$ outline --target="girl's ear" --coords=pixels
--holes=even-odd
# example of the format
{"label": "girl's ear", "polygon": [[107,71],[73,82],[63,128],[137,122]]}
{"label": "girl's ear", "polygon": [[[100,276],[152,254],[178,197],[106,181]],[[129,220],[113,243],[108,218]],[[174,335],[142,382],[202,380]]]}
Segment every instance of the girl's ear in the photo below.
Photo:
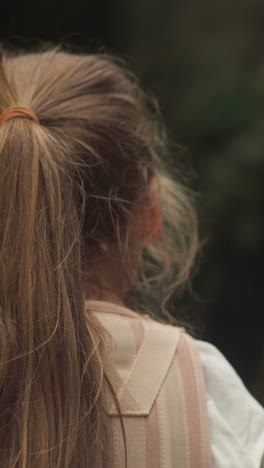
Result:
{"label": "girl's ear", "polygon": [[146,224],[145,228],[146,228],[145,234],[143,240],[147,242],[154,242],[159,236],[161,232],[162,228],[162,222],[160,210],[159,206],[157,201],[154,201],[153,205],[150,209],[148,215],[147,213],[148,220],[146,217]]}
{"label": "girl's ear", "polygon": [[158,202],[158,182],[156,177],[153,177],[150,183],[149,188],[148,203],[139,210],[138,217],[138,227],[137,231],[138,235],[138,240],[144,243],[154,242],[159,236],[161,232],[162,228],[162,220],[159,203]]}

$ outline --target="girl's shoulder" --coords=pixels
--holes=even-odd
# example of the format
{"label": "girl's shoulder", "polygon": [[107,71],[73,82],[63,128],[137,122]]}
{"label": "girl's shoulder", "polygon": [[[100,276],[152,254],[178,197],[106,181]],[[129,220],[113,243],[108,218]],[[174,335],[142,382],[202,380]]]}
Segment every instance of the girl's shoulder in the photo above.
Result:
{"label": "girl's shoulder", "polygon": [[[140,417],[144,417],[145,438],[149,440],[152,448],[158,444],[162,449],[160,457],[165,449],[166,463],[161,456],[160,465],[154,466],[171,466],[176,455],[180,466],[195,466],[199,468],[211,468],[210,457],[209,424],[206,404],[204,380],[197,349],[193,339],[185,333],[183,329],[158,322],[147,315],[141,315],[122,306],[102,302],[90,304],[90,310],[97,314],[98,319],[109,333],[111,337],[107,361],[105,365],[105,371],[118,399],[122,416],[127,417],[126,422],[127,428],[134,421],[136,428],[143,424]],[[111,395],[106,394],[105,403],[106,412],[110,416],[118,416],[118,411]],[[137,429],[133,428],[133,440],[135,444]]]}

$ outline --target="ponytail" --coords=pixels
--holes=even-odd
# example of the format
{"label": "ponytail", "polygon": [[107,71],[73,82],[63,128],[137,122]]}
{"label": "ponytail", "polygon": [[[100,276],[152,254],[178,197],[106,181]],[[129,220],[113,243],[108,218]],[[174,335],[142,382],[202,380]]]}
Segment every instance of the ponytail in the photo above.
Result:
{"label": "ponytail", "polygon": [[[92,317],[88,317],[89,327],[86,326],[81,273],[81,218],[76,208],[68,174],[61,170],[58,160],[54,160],[54,154],[66,159],[67,154],[61,152],[53,137],[39,124],[24,118],[13,118],[0,125],[0,289],[0,353],[1,357],[0,380],[0,452],[1,466],[12,468],[59,468],[93,466],[95,458],[100,467],[97,438],[99,431],[101,409],[99,397],[103,375],[100,353],[100,332]],[[90,449],[88,460],[84,447],[85,443]]]}

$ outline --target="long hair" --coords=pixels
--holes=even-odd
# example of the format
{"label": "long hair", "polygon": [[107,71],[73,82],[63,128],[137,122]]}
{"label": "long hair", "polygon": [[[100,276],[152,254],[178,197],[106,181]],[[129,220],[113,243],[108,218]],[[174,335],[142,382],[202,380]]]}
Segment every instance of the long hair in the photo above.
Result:
{"label": "long hair", "polygon": [[[8,53],[2,50],[0,68],[0,113],[12,106],[23,106],[34,111],[40,123],[20,118],[10,119],[0,126],[0,429],[0,450],[1,466],[13,468],[78,468],[102,466],[107,442],[103,404],[105,332],[93,315],[85,310],[84,283],[92,296],[100,283],[95,266],[106,254],[106,246],[118,245],[128,277],[133,278],[132,290],[145,289],[173,273],[173,281],[163,291],[165,295],[187,279],[197,250],[196,218],[186,189],[171,180],[161,162],[161,156],[166,150],[165,137],[156,106],[150,106],[136,79],[114,58],[105,54],[86,55],[69,53],[55,47],[38,53]],[[128,260],[131,243],[130,229],[136,204],[145,197],[150,178],[157,173],[160,177],[160,202],[163,219],[163,233],[157,242],[144,248],[137,278]],[[148,265],[146,275],[143,266]]]}

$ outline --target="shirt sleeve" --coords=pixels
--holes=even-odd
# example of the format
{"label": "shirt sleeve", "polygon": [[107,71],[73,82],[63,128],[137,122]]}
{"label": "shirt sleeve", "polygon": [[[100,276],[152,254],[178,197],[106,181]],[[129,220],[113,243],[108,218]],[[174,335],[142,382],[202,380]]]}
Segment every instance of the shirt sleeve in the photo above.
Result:
{"label": "shirt sleeve", "polygon": [[201,362],[205,377],[206,392],[210,431],[213,464],[212,468],[260,468],[264,467],[264,410],[261,406],[248,391],[240,378],[230,364],[216,347],[208,343],[196,340]]}

